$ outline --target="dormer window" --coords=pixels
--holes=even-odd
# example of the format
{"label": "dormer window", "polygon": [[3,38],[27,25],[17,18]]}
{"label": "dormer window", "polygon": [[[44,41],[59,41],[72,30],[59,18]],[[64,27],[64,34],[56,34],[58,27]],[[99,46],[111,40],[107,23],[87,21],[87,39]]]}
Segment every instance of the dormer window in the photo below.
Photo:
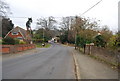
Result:
{"label": "dormer window", "polygon": [[12,35],[18,35],[18,32],[12,32]]}

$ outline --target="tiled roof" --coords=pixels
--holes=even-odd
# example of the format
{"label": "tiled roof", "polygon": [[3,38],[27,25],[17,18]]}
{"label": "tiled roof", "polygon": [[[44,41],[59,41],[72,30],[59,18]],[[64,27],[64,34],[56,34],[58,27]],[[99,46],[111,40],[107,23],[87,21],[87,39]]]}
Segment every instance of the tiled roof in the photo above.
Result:
{"label": "tiled roof", "polygon": [[16,33],[20,32],[22,34],[25,39],[31,39],[31,36],[29,35],[27,35],[27,31],[24,29],[17,26],[18,27],[16,27],[10,31],[12,32],[10,33],[16,32]]}

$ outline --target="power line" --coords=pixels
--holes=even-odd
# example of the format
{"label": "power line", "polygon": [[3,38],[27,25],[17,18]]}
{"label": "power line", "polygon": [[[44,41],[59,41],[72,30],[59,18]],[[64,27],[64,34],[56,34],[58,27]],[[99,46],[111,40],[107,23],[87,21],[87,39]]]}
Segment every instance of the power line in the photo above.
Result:
{"label": "power line", "polygon": [[[83,13],[80,15],[83,15],[89,11],[100,3],[102,0],[101,0],[87,10]],[[27,18],[31,18],[29,17],[18,17],[12,16],[8,16],[6,17],[15,18],[25,18],[23,19]],[[56,18],[63,18],[61,17],[53,17]],[[76,17],[74,16],[68,16],[71,17]],[[36,17],[31,17],[34,18],[38,18]],[[47,17],[42,17],[45,18],[49,18]]]}
{"label": "power line", "polygon": [[[7,17],[14,18],[38,18],[38,19],[42,17],[20,17],[11,16],[7,16]],[[63,18],[61,17],[53,17],[56,18]],[[44,18],[50,18],[48,17],[43,17]]]}
{"label": "power line", "polygon": [[31,18],[29,17],[17,17],[13,16],[9,16],[7,17],[14,18]]}
{"label": "power line", "polygon": [[83,13],[80,15],[83,15],[89,11],[100,3],[102,0],[101,0],[98,2],[87,10]]}
{"label": "power line", "polygon": [[[35,19],[44,18],[49,18],[51,16],[45,17],[42,16],[38,17],[40,16],[36,17],[24,17],[20,16],[22,17],[12,16],[8,16],[6,17],[13,18],[22,18],[20,19],[24,18],[22,19],[31,18],[37,18]],[[68,17],[76,17],[74,16],[66,16],[56,17],[52,16],[55,18],[59,18]]]}

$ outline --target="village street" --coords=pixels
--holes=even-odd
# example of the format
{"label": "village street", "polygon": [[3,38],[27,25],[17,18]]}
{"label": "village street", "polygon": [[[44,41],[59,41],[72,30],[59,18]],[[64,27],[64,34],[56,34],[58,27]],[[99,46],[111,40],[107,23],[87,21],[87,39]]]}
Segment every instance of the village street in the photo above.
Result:
{"label": "village street", "polygon": [[35,80],[39,81],[44,80],[61,80],[84,81],[120,81],[120,0],[0,0],[0,73],[0,78],[3,81],[23,81],[27,80],[30,81]]}
{"label": "village street", "polygon": [[[19,56],[13,56],[9,59],[7,61],[6,57],[3,57],[3,65],[2,69],[3,73],[3,79],[75,79],[74,67],[72,53],[71,55],[70,49],[71,51],[71,47],[67,47],[59,45],[52,45],[52,47],[45,49],[41,49],[40,52],[39,52],[32,54],[29,55],[29,54],[24,55],[24,54],[21,56],[17,55]],[[41,51],[42,50],[44,51]]]}
{"label": "village street", "polygon": [[[49,48],[44,48],[38,49],[38,48],[36,49],[40,51],[35,51],[28,54],[28,51],[27,54],[23,54],[10,57],[11,56],[3,56],[2,73],[3,80],[4,79],[74,79],[76,78],[75,75],[74,63],[72,54],[74,49],[73,47],[64,46],[59,44],[54,44]],[[107,66],[107,65],[97,61],[92,58],[86,56],[82,54],[77,54],[77,52],[73,52],[76,53],[80,71],[80,78],[83,79],[117,79],[118,77],[118,73],[117,71],[112,69],[112,68]]]}

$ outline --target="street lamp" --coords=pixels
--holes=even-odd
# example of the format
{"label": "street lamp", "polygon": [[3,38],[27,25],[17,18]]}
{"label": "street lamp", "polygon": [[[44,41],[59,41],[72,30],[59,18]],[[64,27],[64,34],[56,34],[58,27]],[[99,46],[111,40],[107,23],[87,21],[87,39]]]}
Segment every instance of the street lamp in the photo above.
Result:
{"label": "street lamp", "polygon": [[43,41],[42,46],[45,46],[44,39],[44,27],[43,29]]}
{"label": "street lamp", "polygon": [[75,50],[76,48],[76,32],[75,34]]}

